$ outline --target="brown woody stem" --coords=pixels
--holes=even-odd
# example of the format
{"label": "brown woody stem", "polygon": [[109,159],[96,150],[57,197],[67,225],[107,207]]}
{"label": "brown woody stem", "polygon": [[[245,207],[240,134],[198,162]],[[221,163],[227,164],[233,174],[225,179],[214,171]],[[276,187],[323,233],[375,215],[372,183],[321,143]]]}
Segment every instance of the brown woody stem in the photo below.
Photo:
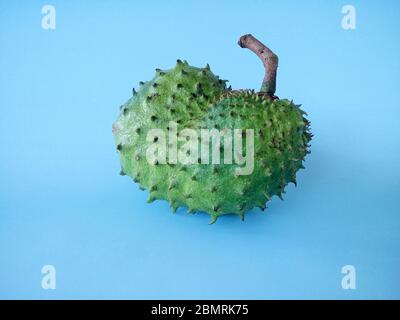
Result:
{"label": "brown woody stem", "polygon": [[262,60],[265,70],[265,74],[260,91],[261,92],[266,93],[273,97],[276,89],[276,78],[278,63],[278,56],[274,54],[271,50],[250,34],[245,35],[241,36],[238,42],[239,46],[243,48],[247,48],[252,51]]}

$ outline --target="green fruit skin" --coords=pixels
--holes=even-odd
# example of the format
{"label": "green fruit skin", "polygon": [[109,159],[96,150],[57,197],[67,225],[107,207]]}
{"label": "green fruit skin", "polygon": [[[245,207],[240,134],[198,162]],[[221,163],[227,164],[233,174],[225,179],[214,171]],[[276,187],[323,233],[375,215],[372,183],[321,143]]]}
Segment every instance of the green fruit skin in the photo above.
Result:
{"label": "green fruit skin", "polygon": [[[174,213],[178,207],[187,207],[189,212],[203,211],[210,214],[213,222],[220,216],[226,214],[237,214],[243,219],[245,212],[257,207],[264,209],[267,202],[275,195],[282,198],[286,184],[291,182],[296,184],[296,172],[304,167],[302,162],[309,152],[309,145],[312,135],[309,131],[309,123],[299,105],[285,99],[274,100],[251,90],[232,91],[226,88],[226,84],[211,72],[209,68],[195,68],[179,60],[173,69],[165,71],[157,70],[153,79],[140,85],[140,89],[122,106],[119,118],[113,125],[114,136],[121,163],[121,174],[130,176],[144,189],[149,190],[148,203],[160,198],[169,201]],[[235,175],[235,169],[239,164],[223,164],[223,150],[220,164],[162,164],[154,165],[147,162],[146,153],[149,144],[146,140],[147,132],[152,129],[163,129],[166,133],[170,121],[178,122],[178,131],[184,128],[201,129],[254,129],[254,169],[251,175]]]}

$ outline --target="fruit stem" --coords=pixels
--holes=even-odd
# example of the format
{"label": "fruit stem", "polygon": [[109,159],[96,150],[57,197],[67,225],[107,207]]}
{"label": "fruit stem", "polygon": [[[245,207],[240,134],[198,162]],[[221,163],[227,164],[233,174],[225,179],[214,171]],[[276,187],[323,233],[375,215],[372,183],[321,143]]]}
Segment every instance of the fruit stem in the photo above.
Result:
{"label": "fruit stem", "polygon": [[272,97],[273,97],[276,89],[276,78],[278,63],[279,60],[277,55],[272,52],[271,50],[250,34],[245,35],[241,36],[238,42],[239,46],[243,48],[247,48],[253,52],[262,60],[265,70],[265,74],[260,91],[260,92],[265,93]]}

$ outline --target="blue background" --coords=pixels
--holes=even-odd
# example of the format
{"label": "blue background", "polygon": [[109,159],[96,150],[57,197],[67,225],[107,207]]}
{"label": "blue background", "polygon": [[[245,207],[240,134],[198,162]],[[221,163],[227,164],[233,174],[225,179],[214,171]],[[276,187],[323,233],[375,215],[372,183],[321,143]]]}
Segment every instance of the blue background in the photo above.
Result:
{"label": "blue background", "polygon": [[[399,58],[400,4],[396,1],[349,1],[357,10],[357,30],[342,30],[341,25],[343,1],[219,1],[157,1],[139,2],[111,1],[0,1],[0,298],[307,298],[400,298],[400,193]],[[262,65],[254,54],[237,46],[237,39],[244,33],[252,33],[272,48],[280,57],[277,94],[303,104],[311,120],[313,133],[312,152],[298,176],[298,187],[289,186],[284,201],[274,198],[265,213],[254,209],[242,223],[237,216],[224,217],[210,227],[207,214],[189,215],[182,208],[173,216],[166,202],[146,204],[147,192],[143,192],[127,177],[119,176],[120,167],[111,132],[111,124],[117,117],[119,106],[130,97],[132,87],[153,77],[155,67],[171,68],[179,57],[196,66],[211,65],[212,70],[236,88],[259,88],[263,74]],[[53,32],[41,29],[41,9],[44,4],[56,5],[58,26]],[[47,264],[55,265],[57,272],[57,290],[43,290],[41,268]],[[354,265],[357,271],[357,290],[343,290],[341,268],[347,264]]]}

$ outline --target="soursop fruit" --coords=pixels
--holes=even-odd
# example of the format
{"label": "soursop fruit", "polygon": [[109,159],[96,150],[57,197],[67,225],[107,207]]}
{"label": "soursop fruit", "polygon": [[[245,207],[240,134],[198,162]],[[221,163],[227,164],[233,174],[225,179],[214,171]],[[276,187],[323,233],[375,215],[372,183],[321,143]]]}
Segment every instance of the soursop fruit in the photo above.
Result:
{"label": "soursop fruit", "polygon": [[[208,65],[204,68],[191,67],[186,61],[178,60],[174,68],[167,70],[156,69],[154,78],[146,82],[140,82],[140,87],[121,108],[119,118],[113,125],[113,132],[121,163],[121,175],[129,175],[142,188],[149,191],[148,203],[160,198],[169,201],[174,212],[180,207],[186,207],[190,213],[201,211],[211,214],[211,224],[220,216],[226,214],[238,214],[243,220],[245,212],[255,207],[265,209],[268,201],[274,196],[282,197],[286,185],[290,182],[296,184],[296,172],[304,167],[303,160],[309,152],[309,145],[312,135],[309,130],[310,124],[300,106],[287,99],[280,99],[274,95],[278,57],[250,34],[240,37],[239,44],[255,52],[262,60],[266,69],[266,73],[261,90],[233,90],[222,80],[211,71]],[[203,139],[203,132],[223,132],[218,141]],[[244,167],[244,155],[254,157],[246,173],[238,174]]]}

